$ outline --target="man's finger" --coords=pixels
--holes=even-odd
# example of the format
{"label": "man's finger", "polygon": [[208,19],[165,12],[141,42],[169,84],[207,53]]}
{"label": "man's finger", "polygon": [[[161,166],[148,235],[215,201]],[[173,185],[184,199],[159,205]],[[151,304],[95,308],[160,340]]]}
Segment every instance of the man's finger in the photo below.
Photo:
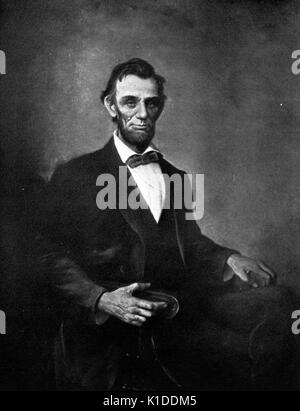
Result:
{"label": "man's finger", "polygon": [[272,277],[272,279],[275,279],[276,277],[276,273],[264,263],[260,261],[258,263],[260,267]]}
{"label": "man's finger", "polygon": [[156,311],[161,310],[167,308],[167,303],[165,302],[153,302],[151,303],[152,307],[152,310]]}
{"label": "man's finger", "polygon": [[140,327],[144,324],[143,323],[136,321],[132,321],[131,324],[132,325]]}
{"label": "man's finger", "polygon": [[132,294],[137,291],[142,291],[150,287],[151,285],[151,283],[141,283],[135,282],[125,287],[130,294]]}
{"label": "man's finger", "polygon": [[127,323],[132,324],[134,322],[142,323],[143,324],[146,320],[146,318],[142,316],[134,314],[127,314],[126,316],[125,314],[124,321]]}
{"label": "man's finger", "polygon": [[259,267],[258,268],[256,271],[256,272],[258,275],[262,280],[262,281],[266,283],[266,285],[269,285],[271,280],[271,276],[266,272]]}
{"label": "man's finger", "polygon": [[134,298],[134,304],[138,307],[146,309],[146,310],[155,311],[159,309],[163,309],[167,307],[167,303],[163,302],[153,302],[146,300],[138,298]]}
{"label": "man's finger", "polygon": [[145,317],[149,318],[152,317],[153,313],[152,311],[141,308],[133,307],[131,310],[132,313],[135,314]]}
{"label": "man's finger", "polygon": [[257,286],[262,286],[264,287],[269,285],[270,283],[271,277],[265,272],[259,268],[255,271],[251,271],[249,275],[249,281],[251,285],[257,284]]}
{"label": "man's finger", "polygon": [[248,274],[246,272],[242,271],[238,271],[238,272],[236,271],[235,273],[242,281],[247,282],[248,282],[249,278],[248,280]]}

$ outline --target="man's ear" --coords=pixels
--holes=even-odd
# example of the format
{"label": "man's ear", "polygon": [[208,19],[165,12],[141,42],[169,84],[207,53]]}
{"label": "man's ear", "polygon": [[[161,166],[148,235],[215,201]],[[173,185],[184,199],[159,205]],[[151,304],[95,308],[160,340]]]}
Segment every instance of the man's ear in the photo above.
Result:
{"label": "man's ear", "polygon": [[116,107],[114,102],[113,101],[112,97],[109,95],[104,98],[104,104],[107,110],[112,118],[116,118],[117,116]]}

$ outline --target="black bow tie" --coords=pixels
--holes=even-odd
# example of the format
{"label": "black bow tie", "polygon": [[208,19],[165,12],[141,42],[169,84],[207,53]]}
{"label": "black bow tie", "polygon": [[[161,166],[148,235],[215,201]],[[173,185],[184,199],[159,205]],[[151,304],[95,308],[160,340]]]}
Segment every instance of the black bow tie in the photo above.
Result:
{"label": "black bow tie", "polygon": [[131,156],[127,159],[126,163],[129,167],[134,168],[140,165],[145,165],[150,163],[159,162],[161,154],[156,151],[149,151],[144,154],[135,154]]}

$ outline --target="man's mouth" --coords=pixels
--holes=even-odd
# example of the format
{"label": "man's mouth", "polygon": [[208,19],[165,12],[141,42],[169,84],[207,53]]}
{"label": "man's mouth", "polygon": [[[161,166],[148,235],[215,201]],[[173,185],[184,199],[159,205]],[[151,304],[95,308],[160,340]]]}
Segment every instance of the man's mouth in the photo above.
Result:
{"label": "man's mouth", "polygon": [[139,130],[145,130],[149,128],[149,126],[147,125],[132,125],[133,128]]}

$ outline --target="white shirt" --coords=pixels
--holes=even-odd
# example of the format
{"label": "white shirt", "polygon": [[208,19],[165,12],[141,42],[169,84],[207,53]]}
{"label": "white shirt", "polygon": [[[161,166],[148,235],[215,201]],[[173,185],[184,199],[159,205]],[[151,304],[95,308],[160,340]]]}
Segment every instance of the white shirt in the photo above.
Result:
{"label": "white shirt", "polygon": [[[159,222],[165,199],[166,191],[165,183],[162,171],[160,165],[157,163],[148,163],[150,164],[140,165],[134,168],[127,166],[140,191],[152,214],[156,222]],[[150,146],[142,153],[137,153],[120,140],[120,139],[117,135],[117,130],[114,133],[114,143],[116,148],[123,163],[127,161],[130,156],[138,154],[143,154],[149,151],[159,151],[152,146]]]}

